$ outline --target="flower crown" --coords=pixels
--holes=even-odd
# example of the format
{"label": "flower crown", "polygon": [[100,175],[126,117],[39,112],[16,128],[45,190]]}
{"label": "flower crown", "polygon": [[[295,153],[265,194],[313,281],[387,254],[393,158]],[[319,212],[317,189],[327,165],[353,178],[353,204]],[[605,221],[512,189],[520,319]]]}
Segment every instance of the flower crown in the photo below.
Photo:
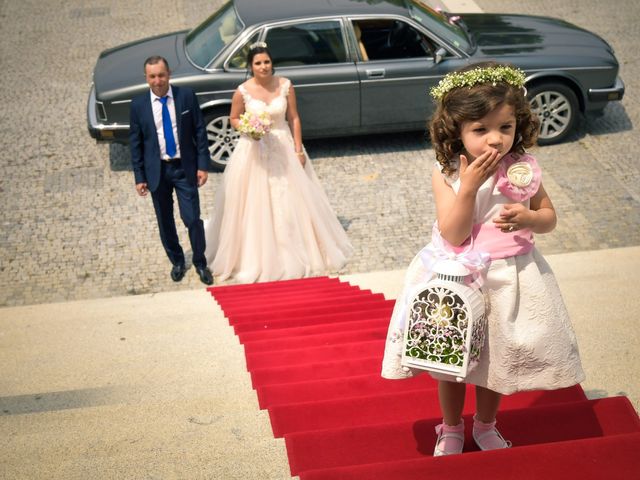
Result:
{"label": "flower crown", "polygon": [[250,50],[253,50],[257,48],[267,48],[267,44],[264,42],[256,42],[252,44],[249,47]]}
{"label": "flower crown", "polygon": [[525,81],[525,75],[522,70],[508,66],[492,66],[483,68],[479,67],[472,70],[461,72],[452,72],[448,74],[434,87],[430,91],[431,96],[437,100],[441,100],[445,94],[454,89],[464,87],[470,88],[476,85],[490,83],[494,85],[499,82],[503,82],[520,88],[524,87]]}

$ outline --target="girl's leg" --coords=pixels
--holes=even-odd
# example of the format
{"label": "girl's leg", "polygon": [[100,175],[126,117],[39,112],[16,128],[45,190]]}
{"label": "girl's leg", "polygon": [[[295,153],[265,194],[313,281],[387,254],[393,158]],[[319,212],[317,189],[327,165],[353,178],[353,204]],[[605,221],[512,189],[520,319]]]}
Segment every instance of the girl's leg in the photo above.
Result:
{"label": "girl's leg", "polygon": [[495,417],[497,413],[502,395],[498,393],[477,385],[476,390],[476,408],[477,412],[474,418],[473,437],[477,445],[483,450],[491,450],[511,447],[511,442],[505,441],[495,427],[496,423]]}
{"label": "girl's leg", "polygon": [[501,394],[483,387],[476,386],[476,419],[485,423],[490,423],[495,420],[502,396]]}
{"label": "girl's leg", "polygon": [[438,436],[434,450],[434,456],[448,455],[461,453],[464,445],[464,425],[461,417],[464,404],[466,388],[466,384],[444,381],[438,381],[438,392],[440,404],[443,415],[443,423],[436,427],[436,432]]}
{"label": "girl's leg", "polygon": [[455,426],[460,423],[465,399],[466,385],[467,384],[447,381],[438,381],[438,393],[440,406],[442,411],[444,424],[451,426]]}

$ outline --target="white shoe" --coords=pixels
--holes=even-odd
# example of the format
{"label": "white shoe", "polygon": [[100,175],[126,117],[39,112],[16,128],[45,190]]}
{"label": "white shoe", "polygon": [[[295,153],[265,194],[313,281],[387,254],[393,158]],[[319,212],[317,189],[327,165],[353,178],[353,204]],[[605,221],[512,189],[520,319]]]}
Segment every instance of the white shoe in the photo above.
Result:
{"label": "white shoe", "polygon": [[[474,425],[472,435],[477,446],[483,451],[507,448],[511,448],[512,444],[510,441],[505,440],[495,427],[496,421],[489,423],[481,422],[474,417]],[[491,446],[487,445],[487,440],[493,439]],[[495,446],[496,444],[500,446]]]}
{"label": "white shoe", "polygon": [[[462,419],[459,424],[455,426],[450,426],[443,423],[436,426],[435,430],[438,435],[434,449],[433,456],[442,456],[458,454],[462,453],[464,445],[464,423]],[[459,443],[460,447],[458,449],[446,451],[439,448],[441,440],[448,439],[446,438],[456,439]]]}

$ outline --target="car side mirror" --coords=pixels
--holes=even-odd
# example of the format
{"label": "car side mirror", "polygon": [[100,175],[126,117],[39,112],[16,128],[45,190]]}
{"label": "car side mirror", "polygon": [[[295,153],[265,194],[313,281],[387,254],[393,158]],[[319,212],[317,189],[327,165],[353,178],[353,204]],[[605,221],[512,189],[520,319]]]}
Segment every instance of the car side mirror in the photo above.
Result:
{"label": "car side mirror", "polygon": [[437,49],[435,53],[435,59],[434,59],[436,64],[439,64],[443,59],[446,56],[447,52],[443,47],[441,47]]}

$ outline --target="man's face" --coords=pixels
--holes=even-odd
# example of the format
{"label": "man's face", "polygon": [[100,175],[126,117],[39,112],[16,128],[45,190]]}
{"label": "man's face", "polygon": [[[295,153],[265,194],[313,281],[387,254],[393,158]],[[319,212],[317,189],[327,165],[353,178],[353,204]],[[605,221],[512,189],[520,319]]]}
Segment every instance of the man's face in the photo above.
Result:
{"label": "man's face", "polygon": [[168,92],[169,86],[170,73],[164,62],[161,61],[154,64],[147,64],[145,67],[145,78],[151,90],[156,96],[161,97],[165,96]]}

